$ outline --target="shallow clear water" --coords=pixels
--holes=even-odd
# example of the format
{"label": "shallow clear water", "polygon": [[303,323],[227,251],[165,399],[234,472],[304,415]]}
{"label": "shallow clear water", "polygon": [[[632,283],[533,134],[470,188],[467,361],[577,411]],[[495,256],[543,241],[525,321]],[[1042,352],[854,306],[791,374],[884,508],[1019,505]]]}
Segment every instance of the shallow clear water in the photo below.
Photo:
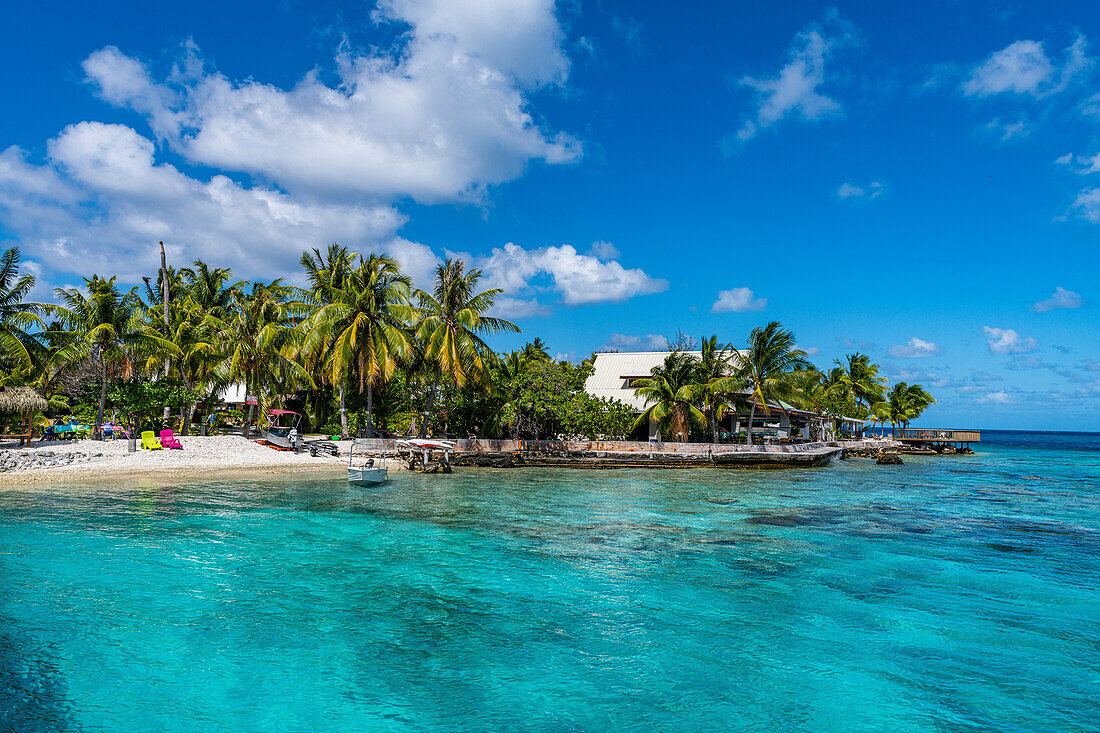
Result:
{"label": "shallow clear water", "polygon": [[381,489],[350,488],[340,480],[289,479],[0,490],[0,730],[503,730],[1096,731],[1100,686],[1100,436],[1022,441],[1011,436],[988,443],[974,457],[908,458],[901,468],[854,460],[811,471],[467,471],[448,477],[397,476]]}

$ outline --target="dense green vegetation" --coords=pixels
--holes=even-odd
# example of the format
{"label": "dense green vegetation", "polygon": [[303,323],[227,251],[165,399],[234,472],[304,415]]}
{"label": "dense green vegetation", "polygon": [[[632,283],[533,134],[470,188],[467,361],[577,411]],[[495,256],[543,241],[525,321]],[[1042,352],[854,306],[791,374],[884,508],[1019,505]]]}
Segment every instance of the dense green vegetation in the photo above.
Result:
{"label": "dense green vegetation", "polygon": [[142,429],[171,426],[187,434],[193,420],[204,419],[230,384],[242,384],[255,401],[246,414],[222,412],[221,420],[264,425],[268,408],[285,407],[305,413],[306,429],[341,434],[376,434],[379,430],[486,437],[627,436],[653,417],[670,440],[704,435],[716,440],[717,422],[729,409],[766,410],[780,400],[809,410],[906,424],[934,401],[919,385],[898,384],[887,394],[877,367],[865,355],[853,354],[827,372],[819,372],[794,345],[794,336],[775,322],[751,332],[744,357],[714,336],[703,340],[699,358],[673,343],[668,356],[638,388],[650,404],[640,418],[622,403],[588,396],[583,384],[592,371],[592,357],[579,365],[550,358],[546,345],[537,338],[513,353],[495,354],[485,339],[492,334],[520,331],[515,324],[489,314],[501,290],[480,288],[481,272],[453,259],[438,266],[431,291],[417,290],[395,260],[379,255],[362,256],[336,244],[303,254],[301,263],[308,286],[301,289],[278,280],[233,282],[230,271],[198,261],[183,269],[163,268],[141,288],[121,289],[114,277],[91,275],[81,288],[56,289],[51,305],[26,302],[35,282],[32,275],[19,276],[20,250],[11,248],[0,256],[0,386],[28,385],[48,399],[53,414],[73,414],[99,428],[109,416]]}

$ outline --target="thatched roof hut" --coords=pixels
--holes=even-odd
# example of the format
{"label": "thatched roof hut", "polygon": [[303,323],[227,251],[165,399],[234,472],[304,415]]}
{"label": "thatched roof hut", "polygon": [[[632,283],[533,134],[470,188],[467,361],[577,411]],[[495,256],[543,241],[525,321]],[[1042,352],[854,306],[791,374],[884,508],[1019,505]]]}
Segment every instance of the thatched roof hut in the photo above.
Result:
{"label": "thatched roof hut", "polygon": [[0,387],[0,412],[15,412],[21,414],[31,411],[42,411],[47,408],[48,402],[32,388],[23,386]]}

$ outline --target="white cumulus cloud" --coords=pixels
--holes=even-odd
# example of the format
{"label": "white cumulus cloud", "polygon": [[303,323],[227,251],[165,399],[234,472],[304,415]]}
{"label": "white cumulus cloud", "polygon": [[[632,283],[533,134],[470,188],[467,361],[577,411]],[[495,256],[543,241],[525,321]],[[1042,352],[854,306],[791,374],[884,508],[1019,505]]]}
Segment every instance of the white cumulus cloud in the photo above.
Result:
{"label": "white cumulus cloud", "polygon": [[1033,312],[1044,313],[1057,309],[1074,309],[1083,306],[1083,300],[1080,294],[1057,286],[1054,293],[1048,298],[1034,303],[1032,307]]}
{"label": "white cumulus cloud", "polygon": [[718,299],[711,305],[710,313],[761,311],[767,306],[767,298],[756,298],[752,290],[747,287],[739,287],[726,290],[719,291]]}
{"label": "white cumulus cloud", "polygon": [[915,337],[910,337],[906,344],[896,344],[889,347],[888,352],[889,355],[896,358],[923,358],[937,355],[942,352],[942,347],[938,344]]}
{"label": "white cumulus cloud", "polygon": [[436,38],[451,39],[467,53],[482,60],[491,67],[509,73],[523,83],[529,85],[564,82],[570,65],[560,47],[565,36],[555,15],[555,0],[468,0],[458,3],[448,0],[380,0],[379,11],[383,17],[409,23],[420,42]]}
{"label": "white cumulus cloud", "polygon": [[0,218],[28,252],[56,272],[118,274],[123,281],[135,282],[158,265],[157,240],[164,240],[174,262],[181,264],[200,258],[231,268],[240,277],[270,277],[297,274],[297,260],[305,247],[336,240],[354,247],[361,244],[388,244],[406,219],[389,205],[308,203],[276,190],[261,186],[245,187],[220,174],[204,180],[189,177],[171,165],[154,162],[154,143],[127,126],[85,122],[68,127],[47,145],[49,160],[40,166],[29,161],[22,150],[12,147],[0,153]]}
{"label": "white cumulus cloud", "polygon": [[626,268],[616,260],[604,261],[593,255],[580,254],[572,245],[549,246],[528,250],[513,243],[507,243],[503,248],[493,248],[489,255],[473,258],[474,265],[485,273],[487,284],[500,288],[510,295],[524,295],[549,290],[559,292],[563,304],[572,306],[608,302],[622,302],[634,296],[662,292],[669,286],[666,280],[651,277],[640,268]]}
{"label": "white cumulus cloud", "polygon": [[1047,56],[1042,42],[1031,40],[1019,40],[992,54],[988,58],[972,67],[969,74],[962,84],[962,92],[968,96],[986,97],[1004,93],[1041,97],[1060,91],[1093,62],[1087,55],[1087,43],[1084,36],[1079,36],[1065,51],[1063,64],[1059,67]]}
{"label": "white cumulus cloud", "polygon": [[649,334],[644,336],[616,333],[612,333],[606,342],[601,346],[600,350],[605,351],[668,351],[668,341],[665,336],[658,334]]}
{"label": "white cumulus cloud", "polygon": [[586,254],[605,260],[617,259],[621,253],[611,242],[605,241],[595,241],[589,248]]}
{"label": "white cumulus cloud", "polygon": [[[479,200],[490,186],[518,177],[532,161],[567,164],[581,156],[580,144],[569,135],[549,129],[532,110],[532,93],[567,80],[569,66],[554,0],[474,0],[460,4],[438,0],[382,0],[373,18],[403,31],[390,48],[363,51],[343,44],[331,69],[304,70],[298,83],[284,87],[256,79],[232,79],[216,70],[189,41],[165,73],[110,45],[91,54],[81,64],[87,80],[101,99],[144,116],[152,132],[148,137],[126,126],[87,121],[70,125],[47,144],[44,158],[15,147],[0,151],[0,227],[56,280],[58,273],[112,272],[132,282],[156,267],[155,242],[163,238],[175,263],[183,264],[200,257],[231,268],[241,277],[295,276],[301,250],[337,241],[354,249],[394,254],[419,285],[428,285],[438,257],[429,247],[397,235],[407,219],[394,205],[407,197],[423,203]],[[564,263],[556,273],[574,303],[582,275],[570,276]],[[214,171],[198,173],[165,162],[165,150]],[[629,281],[635,271],[623,270],[618,279]]]}
{"label": "white cumulus cloud", "polygon": [[1038,341],[1032,337],[1021,337],[1014,329],[1004,329],[985,326],[983,330],[991,354],[1013,354],[1034,352],[1038,347]]}
{"label": "white cumulus cloud", "polygon": [[1079,193],[1070,209],[1080,217],[1092,223],[1100,223],[1100,188],[1092,188],[1083,190]]}
{"label": "white cumulus cloud", "polygon": [[826,82],[826,64],[835,49],[852,42],[856,36],[854,26],[831,8],[823,23],[814,22],[800,32],[787,52],[787,60],[775,76],[764,78],[745,76],[738,80],[740,84],[755,90],[757,98],[756,112],[746,119],[736,135],[737,140],[744,142],[756,136],[758,132],[775,124],[789,115],[796,115],[804,120],[811,121],[843,113],[839,102],[818,90]]}
{"label": "white cumulus cloud", "polygon": [[876,199],[884,193],[886,185],[879,181],[872,181],[866,186],[845,182],[838,187],[837,192],[838,199]]}
{"label": "white cumulus cloud", "polygon": [[563,81],[569,66],[559,46],[563,35],[550,0],[484,0],[458,5],[440,0],[389,0],[381,5],[378,18],[412,24],[400,55],[343,51],[336,60],[339,84],[328,85],[312,70],[289,90],[251,79],[236,81],[212,70],[190,45],[172,73],[159,82],[142,63],[109,46],[84,61],[84,71],[106,101],[145,114],[156,134],[190,161],[258,176],[293,193],[324,197],[409,196],[424,202],[478,198],[485,187],[518,177],[530,160],[568,163],[580,156],[580,146],[570,135],[543,130],[530,114],[527,92],[544,83]]}

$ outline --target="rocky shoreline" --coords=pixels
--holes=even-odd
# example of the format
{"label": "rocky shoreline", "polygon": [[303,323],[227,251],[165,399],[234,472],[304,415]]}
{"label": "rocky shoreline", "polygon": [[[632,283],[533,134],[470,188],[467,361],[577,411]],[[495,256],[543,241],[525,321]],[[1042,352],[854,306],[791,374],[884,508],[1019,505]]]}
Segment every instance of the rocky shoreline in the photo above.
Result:
{"label": "rocky shoreline", "polygon": [[5,450],[0,452],[0,472],[23,471],[55,468],[88,462],[103,457],[103,453],[99,451],[69,450]]}

